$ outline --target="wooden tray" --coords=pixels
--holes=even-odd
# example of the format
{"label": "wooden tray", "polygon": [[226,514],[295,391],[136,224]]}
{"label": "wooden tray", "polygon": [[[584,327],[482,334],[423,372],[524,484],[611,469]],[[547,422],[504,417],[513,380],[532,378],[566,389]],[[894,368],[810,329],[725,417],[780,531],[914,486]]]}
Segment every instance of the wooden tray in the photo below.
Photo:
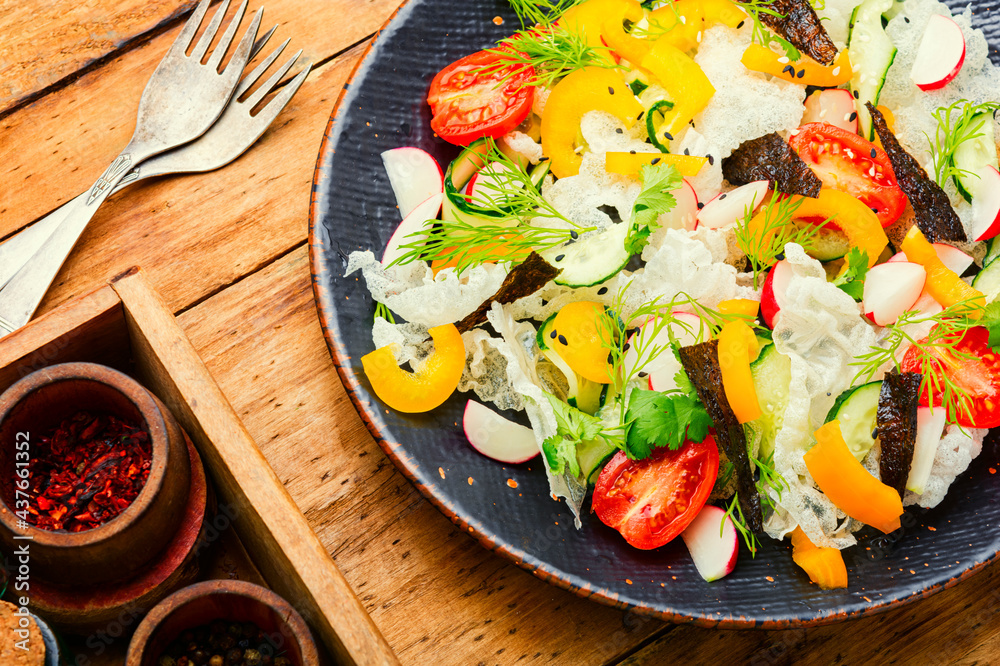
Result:
{"label": "wooden tray", "polygon": [[340,664],[398,664],[398,660],[209,373],[164,302],[139,269],[133,268],[112,280],[110,284],[70,302],[0,340],[0,393],[24,376],[40,368],[68,361],[89,361],[105,364],[133,375],[168,406],[191,437],[212,480],[220,505],[232,507],[234,528],[253,563],[269,586],[293,604]]}

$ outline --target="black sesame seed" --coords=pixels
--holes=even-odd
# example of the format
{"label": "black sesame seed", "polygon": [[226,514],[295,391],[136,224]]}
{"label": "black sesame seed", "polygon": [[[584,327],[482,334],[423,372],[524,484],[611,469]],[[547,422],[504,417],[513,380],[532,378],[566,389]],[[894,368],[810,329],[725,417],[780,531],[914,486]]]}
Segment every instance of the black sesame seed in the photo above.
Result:
{"label": "black sesame seed", "polygon": [[877,208],[873,207],[870,209],[876,214],[880,213],[879,212]]}
{"label": "black sesame seed", "polygon": [[850,118],[849,116],[849,121],[853,122],[854,121],[857,119],[857,112],[852,112]]}
{"label": "black sesame seed", "polygon": [[684,155],[689,156],[690,154],[690,150],[687,148],[685,148],[683,152],[684,152]]}
{"label": "black sesame seed", "polygon": [[602,287],[598,290],[597,294],[599,295],[603,295],[607,293],[608,292],[608,288],[606,287]]}
{"label": "black sesame seed", "polygon": [[558,334],[556,330],[553,330],[550,335],[550,336],[552,339],[556,339],[558,336]]}
{"label": "black sesame seed", "polygon": [[664,137],[668,140],[673,141],[674,138],[671,133],[667,132],[664,132]]}
{"label": "black sesame seed", "polygon": [[791,73],[792,75],[796,74],[793,66],[789,64],[790,65],[786,65],[782,70],[782,73]]}
{"label": "black sesame seed", "polygon": [[741,20],[737,25],[736,27],[737,29],[741,29],[745,23],[746,22]]}
{"label": "black sesame seed", "polygon": [[637,377],[644,378],[648,375],[648,373],[644,372],[639,372]]}
{"label": "black sesame seed", "polygon": [[910,19],[909,18],[904,16],[904,20],[906,23],[910,23]]}
{"label": "black sesame seed", "polygon": [[878,429],[877,427],[873,429],[871,435],[872,439],[876,439],[878,436]]}
{"label": "black sesame seed", "polygon": [[697,207],[699,210],[703,208],[705,204],[702,202],[698,202],[697,205]]}
{"label": "black sesame seed", "polygon": [[630,347],[630,343],[626,342],[623,347],[622,350],[624,351],[628,351]]}
{"label": "black sesame seed", "polygon": [[785,256],[783,253],[779,253],[775,255],[775,258],[779,261],[784,260]]}
{"label": "black sesame seed", "polygon": [[871,158],[875,159],[877,156],[877,152],[875,148],[872,148],[870,152]]}
{"label": "black sesame seed", "polygon": [[637,120],[641,119],[644,113],[645,112],[640,112],[636,118]]}
{"label": "black sesame seed", "polygon": [[714,157],[710,154],[706,156],[710,165],[714,165]]}
{"label": "black sesame seed", "polygon": [[859,92],[856,90],[852,92],[855,99],[859,99]]}
{"label": "black sesame seed", "polygon": [[555,259],[556,262],[561,262],[565,257],[564,253],[559,255],[555,257]]}
{"label": "black sesame seed", "polygon": [[616,133],[619,134],[623,134],[623,129],[621,128],[616,128]]}
{"label": "black sesame seed", "polygon": [[653,165],[654,165],[660,162],[661,160],[662,159],[658,157],[651,160],[650,164]]}
{"label": "black sesame seed", "polygon": [[727,194],[726,193],[722,193],[719,197],[719,199],[720,201],[726,198]]}
{"label": "black sesame seed", "polygon": [[565,336],[560,334],[558,337],[559,342],[564,345],[568,345],[567,338],[566,340]]}
{"label": "black sesame seed", "polygon": [[607,359],[608,364],[613,364],[614,362],[613,352],[609,352]]}
{"label": "black sesame seed", "polygon": [[630,150],[629,153],[633,155],[637,153],[636,152],[635,150]]}
{"label": "black sesame seed", "polygon": [[612,86],[608,86],[608,91],[610,95],[614,95],[615,93],[615,91],[613,87]]}
{"label": "black sesame seed", "polygon": [[570,237],[575,240],[577,239],[579,234],[575,230],[571,230],[570,233]]}
{"label": "black sesame seed", "polygon": [[797,78],[803,78],[807,70],[803,69],[799,71],[798,71],[796,75]]}
{"label": "black sesame seed", "polygon": [[827,392],[827,395],[828,397],[833,395],[832,394],[831,392]]}
{"label": "black sesame seed", "polygon": [[547,156],[546,156],[539,158],[539,160],[537,161],[541,162],[548,161],[550,158]]}

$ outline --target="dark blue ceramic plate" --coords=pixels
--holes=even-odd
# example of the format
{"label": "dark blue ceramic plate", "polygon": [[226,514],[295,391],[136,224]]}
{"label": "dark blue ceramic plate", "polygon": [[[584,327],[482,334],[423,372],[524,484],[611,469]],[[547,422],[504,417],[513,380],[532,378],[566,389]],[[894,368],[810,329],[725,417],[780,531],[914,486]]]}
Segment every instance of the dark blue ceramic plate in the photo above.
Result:
{"label": "dark blue ceramic plate", "polygon": [[[361,278],[343,278],[348,253],[364,248],[381,252],[400,219],[379,153],[403,145],[420,146],[446,165],[457,151],[431,134],[425,96],[430,80],[442,66],[505,37],[519,24],[502,0],[409,0],[380,32],[340,97],[321,146],[312,193],[310,239],[314,289],[325,336],[343,382],[371,432],[394,463],[439,509],[481,542],[546,581],[601,602],[670,620],[707,626],[776,628],[821,624],[881,611],[937,592],[982,569],[1000,550],[1000,487],[988,468],[998,460],[996,445],[988,443],[982,455],[954,485],[945,501],[933,511],[907,511],[903,531],[846,551],[850,588],[823,593],[792,562],[788,546],[768,539],[754,560],[744,551],[733,574],[709,585],[700,578],[680,539],[650,553],[634,549],[588,513],[577,531],[565,506],[551,499],[541,462],[507,467],[479,455],[468,445],[459,425],[467,395],[458,394],[429,414],[409,416],[390,411],[376,399],[361,369],[359,358],[373,349],[369,328],[375,308]],[[1000,43],[998,17],[989,11],[976,16],[994,43]]]}

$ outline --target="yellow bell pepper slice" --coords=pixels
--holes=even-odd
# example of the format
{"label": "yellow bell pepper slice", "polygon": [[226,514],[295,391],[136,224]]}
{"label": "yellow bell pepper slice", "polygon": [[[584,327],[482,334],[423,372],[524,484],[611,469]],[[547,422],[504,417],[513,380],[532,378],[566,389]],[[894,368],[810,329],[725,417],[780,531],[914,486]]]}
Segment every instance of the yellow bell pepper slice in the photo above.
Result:
{"label": "yellow bell pepper slice", "polygon": [[676,136],[695,116],[704,109],[715,92],[711,82],[694,60],[670,42],[670,32],[655,41],[650,51],[642,61],[641,66],[652,74],[666,90],[674,106],[665,115],[661,128]]}
{"label": "yellow bell pepper slice", "polygon": [[551,158],[551,171],[558,178],[577,175],[583,158],[576,152],[579,137],[579,129],[582,116],[588,112],[598,110],[612,114],[629,126],[644,109],[622,78],[615,71],[598,67],[589,67],[572,72],[565,77],[553,88],[543,110],[541,131],[543,152]]}
{"label": "yellow bell pepper slice", "polygon": [[707,157],[676,154],[613,152],[607,152],[605,166],[606,172],[632,176],[640,175],[643,165],[668,164],[673,165],[681,176],[691,177],[696,175],[707,161]]}
{"label": "yellow bell pepper slice", "polygon": [[832,420],[814,432],[817,444],[803,455],[806,466],[821,491],[841,510],[849,516],[874,527],[885,533],[889,533],[899,528],[903,508],[900,496],[894,489],[883,483],[866,470],[850,451],[843,437],[838,420]]}
{"label": "yellow bell pepper slice", "polygon": [[635,23],[642,19],[645,13],[638,0],[625,0],[620,6],[616,7],[605,16],[601,28],[601,37],[608,47],[618,55],[632,63],[640,63],[653,44],[650,40],[632,36],[624,31],[624,19]]}
{"label": "yellow bell pepper slice", "polygon": [[628,4],[627,0],[588,0],[572,7],[562,14],[559,24],[568,30],[584,36],[589,47],[596,49],[600,57],[609,61],[614,61],[607,51],[607,47],[602,40],[602,29],[606,18],[610,15],[614,15],[620,12],[624,15],[624,11]]}
{"label": "yellow bell pepper slice", "polygon": [[463,339],[453,323],[430,328],[428,332],[434,344],[434,350],[415,372],[408,372],[397,366],[391,345],[382,347],[362,357],[361,361],[365,373],[378,397],[390,407],[400,412],[409,413],[426,412],[439,406],[455,391],[461,378],[466,360],[466,352]]}
{"label": "yellow bell pepper slice", "polygon": [[900,247],[909,261],[920,264],[925,268],[927,275],[925,285],[925,289],[942,307],[946,308],[962,301],[971,301],[967,315],[974,319],[980,318],[986,303],[985,294],[968,285],[953,271],[946,267],[918,227],[914,225],[907,233]]}
{"label": "yellow bell pepper slice", "polygon": [[748,299],[727,299],[719,302],[717,309],[722,314],[734,314],[752,321],[756,318],[760,305],[759,301]]}
{"label": "yellow bell pepper slice", "polygon": [[586,379],[599,384],[611,383],[612,377],[612,365],[608,362],[609,350],[605,343],[611,332],[604,305],[588,301],[578,301],[569,303],[561,308],[553,321],[552,332],[556,336],[549,341],[551,347],[566,363],[575,372]]}
{"label": "yellow bell pepper slice", "polygon": [[807,573],[810,579],[822,589],[846,588],[848,584],[848,575],[841,551],[835,548],[827,547],[816,547],[798,525],[791,534],[793,561]]}
{"label": "yellow bell pepper slice", "polygon": [[875,213],[856,198],[847,193],[837,190],[823,188],[818,198],[803,197],[794,214],[795,219],[807,219],[821,222],[830,218],[843,231],[851,245],[857,247],[867,253],[869,267],[874,266],[881,254],[888,244],[888,239]]}
{"label": "yellow bell pepper slice", "polygon": [[656,41],[662,40],[676,47],[682,51],[691,51],[697,48],[704,26],[704,9],[702,3],[695,0],[684,0],[672,3],[651,12],[648,19],[650,34],[660,34]]}
{"label": "yellow bell pepper slice", "polygon": [[731,28],[736,28],[741,23],[747,19],[748,15],[733,2],[730,0],[699,0],[701,6],[704,13],[705,28],[720,23]]}
{"label": "yellow bell pepper slice", "polygon": [[740,424],[760,418],[761,411],[750,367],[751,358],[758,354],[757,340],[752,329],[744,321],[734,320],[724,324],[718,335],[718,353],[724,391],[727,399]]}
{"label": "yellow bell pepper slice", "polygon": [[790,62],[787,57],[779,54],[759,44],[751,44],[745,51],[741,61],[748,70],[763,72],[792,83],[825,87],[836,87],[850,80],[853,74],[853,70],[847,49],[841,50],[833,62],[827,67],[805,56],[795,62]]}

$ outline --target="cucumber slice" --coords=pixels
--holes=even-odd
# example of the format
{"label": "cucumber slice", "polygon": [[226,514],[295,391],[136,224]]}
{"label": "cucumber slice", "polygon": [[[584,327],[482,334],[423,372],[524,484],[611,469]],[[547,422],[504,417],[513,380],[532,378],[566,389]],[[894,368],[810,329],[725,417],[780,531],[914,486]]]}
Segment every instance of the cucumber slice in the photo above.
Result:
{"label": "cucumber slice", "polygon": [[882,15],[893,7],[893,0],[864,0],[853,12],[850,23],[851,27],[848,40],[848,48],[853,71],[850,87],[855,96],[859,123],[859,134],[869,140],[873,139],[873,128],[870,115],[865,107],[866,101],[877,105],[887,73],[894,60],[897,50],[885,32],[882,23]]}
{"label": "cucumber slice", "polygon": [[[666,100],[661,100],[653,104],[648,110],[646,114],[646,127],[648,137],[653,146],[663,153],[669,153],[669,149],[663,142],[658,134],[663,125],[663,120],[666,113],[674,108],[674,103]],[[661,138],[669,142],[671,139],[665,135]]]}
{"label": "cucumber slice", "polygon": [[606,403],[609,395],[609,385],[593,382],[581,376],[574,371],[549,344],[556,314],[553,314],[540,326],[536,334],[536,343],[543,355],[559,369],[567,379],[568,389],[566,403],[586,413],[593,415]]}
{"label": "cucumber slice", "polygon": [[977,274],[972,283],[973,287],[983,293],[986,297],[986,302],[989,303],[995,300],[1000,294],[1000,257],[994,257],[985,266],[982,271]]}
{"label": "cucumber slice", "polygon": [[987,241],[987,251],[982,262],[982,266],[988,266],[996,257],[1000,256],[1000,237],[996,237]]}
{"label": "cucumber slice", "polygon": [[649,87],[650,83],[648,75],[644,72],[636,68],[628,71],[625,76],[626,81],[634,95],[638,96]]}
{"label": "cucumber slice", "polygon": [[959,170],[953,178],[959,193],[970,204],[980,185],[980,179],[974,174],[980,169],[986,166],[999,167],[994,134],[994,122],[992,114],[987,111],[973,116],[970,120],[969,126],[971,133],[980,135],[959,144],[954,153],[951,164]]}
{"label": "cucumber slice", "polygon": [[604,230],[572,243],[553,248],[542,253],[543,257],[554,266],[563,270],[555,279],[556,284],[572,287],[592,286],[610,279],[625,267],[631,256],[625,249],[625,240],[631,225],[627,223],[616,223]]}
{"label": "cucumber slice", "polygon": [[547,160],[533,167],[529,174],[530,179],[535,188],[540,190],[542,182],[550,170],[550,162]]}
{"label": "cucumber slice", "polygon": [[[809,255],[822,262],[827,262],[844,257],[849,252],[851,245],[845,234],[839,230],[823,227],[818,229],[813,237],[811,247],[806,251]],[[793,224],[799,227],[805,226],[809,224],[795,220]]]}
{"label": "cucumber slice", "polygon": [[788,405],[791,376],[791,362],[789,357],[778,352],[773,344],[768,344],[761,351],[758,357],[751,365],[751,372],[762,414],[753,422],[755,427],[761,431],[762,435],[758,458],[764,460],[773,452],[776,435],[783,425],[783,418]]}
{"label": "cucumber slice", "polygon": [[617,452],[617,448],[610,444],[602,438],[592,440],[581,441],[577,446],[577,459],[580,465],[582,476],[591,484],[595,483],[597,478],[607,461]]}
{"label": "cucumber slice", "polygon": [[872,434],[876,427],[876,417],[882,381],[875,381],[847,389],[836,400],[825,421],[839,420],[844,439],[855,458],[860,462],[867,456],[875,441]]}

